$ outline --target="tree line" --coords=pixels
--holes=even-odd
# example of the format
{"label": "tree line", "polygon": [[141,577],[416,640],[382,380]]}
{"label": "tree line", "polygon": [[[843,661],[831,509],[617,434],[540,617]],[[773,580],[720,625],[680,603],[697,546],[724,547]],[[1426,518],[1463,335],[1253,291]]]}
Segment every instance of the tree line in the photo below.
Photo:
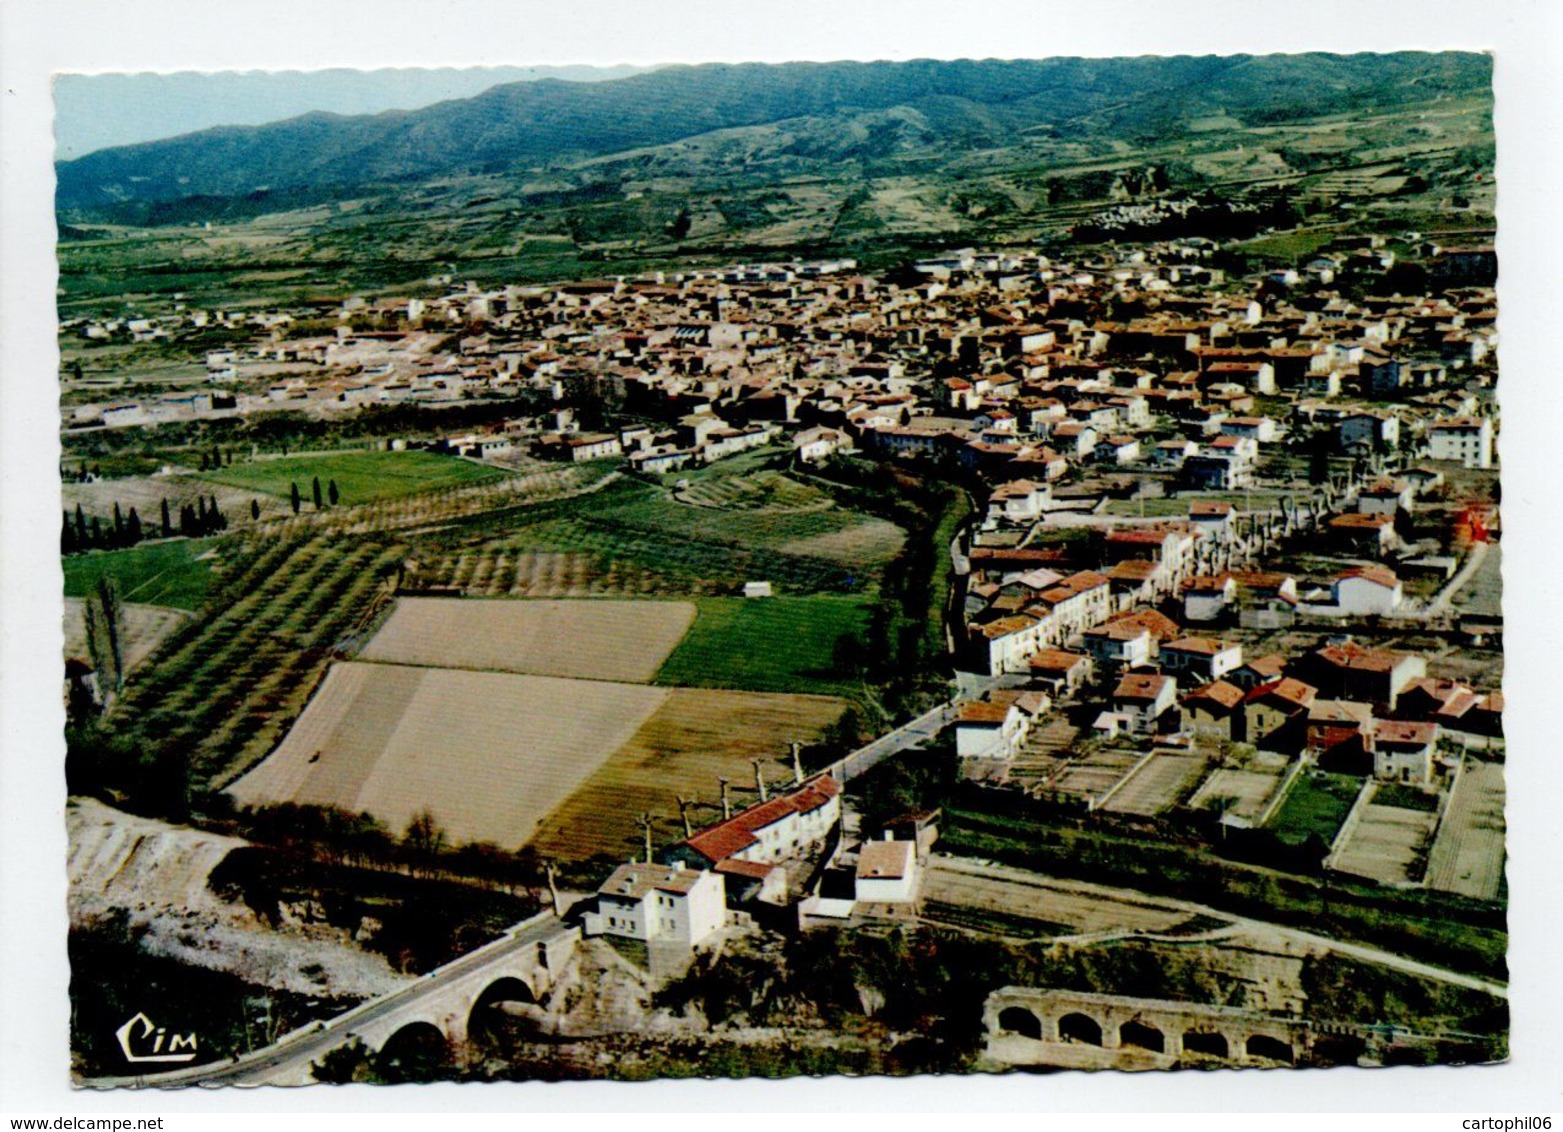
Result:
{"label": "tree line", "polygon": [[[155,525],[142,520],[134,506],[123,512],[118,501],[113,502],[111,517],[106,521],[97,516],[87,516],[79,502],[73,511],[62,512],[61,552],[66,555],[94,550],[124,549],[133,546],[148,538],[204,537],[228,530],[229,522],[214,496],[197,496],[195,504],[181,503],[176,521],[168,499],[161,500],[160,515]],[[252,501],[251,507],[252,519],[259,516],[259,505]]]}

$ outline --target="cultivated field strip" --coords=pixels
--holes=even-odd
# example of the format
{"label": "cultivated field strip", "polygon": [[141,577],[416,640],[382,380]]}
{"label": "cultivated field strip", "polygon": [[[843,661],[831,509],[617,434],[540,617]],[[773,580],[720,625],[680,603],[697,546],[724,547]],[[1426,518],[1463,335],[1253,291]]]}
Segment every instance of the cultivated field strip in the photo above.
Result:
{"label": "cultivated field strip", "polygon": [[514,849],[527,842],[538,824],[620,749],[669,696],[668,690],[637,685],[494,673],[345,662],[333,666],[322,688],[278,749],[229,789],[236,801],[247,805],[287,801],[371,812],[393,829],[404,828],[419,811],[428,810],[442,829],[457,842],[489,841]]}
{"label": "cultivated field strip", "polygon": [[761,760],[761,772],[773,787],[791,781],[793,771],[787,756],[789,740],[811,741],[846,708],[845,702],[833,697],[682,688],[675,688],[654,714],[566,802],[540,825],[533,846],[544,854],[563,860],[584,860],[603,854],[618,856],[636,851],[642,835],[634,817],[643,812],[653,814],[661,841],[682,838],[677,797],[696,803],[690,818],[697,827],[720,819],[720,777],[729,777],[735,806],[756,802],[752,760]]}
{"label": "cultivated field strip", "polygon": [[389,619],[359,656],[364,661],[639,683],[649,683],[695,619],[696,607],[688,602],[548,601],[495,601],[411,597],[399,599]]}

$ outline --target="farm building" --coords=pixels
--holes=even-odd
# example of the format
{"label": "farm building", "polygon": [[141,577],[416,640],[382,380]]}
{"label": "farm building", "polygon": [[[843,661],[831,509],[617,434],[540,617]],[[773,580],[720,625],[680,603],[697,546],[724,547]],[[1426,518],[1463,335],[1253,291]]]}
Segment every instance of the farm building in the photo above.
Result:
{"label": "farm building", "polygon": [[830,774],[824,774],[811,779],[789,793],[763,801],[691,836],[674,852],[717,865],[731,859],[772,864],[795,858],[827,837],[841,814],[840,785]]}

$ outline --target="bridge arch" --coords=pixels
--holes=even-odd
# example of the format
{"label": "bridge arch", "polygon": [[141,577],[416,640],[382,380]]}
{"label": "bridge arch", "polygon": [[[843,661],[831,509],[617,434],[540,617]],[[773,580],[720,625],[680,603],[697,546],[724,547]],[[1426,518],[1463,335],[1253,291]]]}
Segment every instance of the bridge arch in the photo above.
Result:
{"label": "bridge arch", "polygon": [[520,1003],[534,1005],[538,1004],[538,997],[531,983],[515,975],[502,975],[488,983],[476,997],[467,1011],[465,1029],[467,1040],[477,1041],[488,1037],[502,1003]]}
{"label": "bridge arch", "polygon": [[383,1078],[394,1083],[435,1080],[448,1076],[454,1061],[452,1043],[444,1032],[431,1021],[416,1020],[404,1024],[385,1039],[376,1058],[376,1069]]}
{"label": "bridge arch", "polygon": [[1212,1056],[1224,1059],[1229,1058],[1231,1052],[1227,1036],[1218,1032],[1192,1029],[1184,1032],[1182,1036],[1182,1046],[1186,1052]]}
{"label": "bridge arch", "polygon": [[1077,1011],[1064,1014],[1058,1019],[1058,1034],[1061,1041],[1074,1041],[1099,1046],[1103,1044],[1102,1027],[1095,1019],[1083,1013]]}
{"label": "bridge arch", "polygon": [[1166,1051],[1166,1038],[1161,1029],[1137,1019],[1132,1019],[1123,1023],[1119,1029],[1119,1040],[1121,1045],[1137,1047],[1159,1053]]}
{"label": "bridge arch", "polygon": [[1293,1059],[1293,1051],[1289,1043],[1273,1036],[1264,1034],[1253,1034],[1246,1039],[1245,1052],[1249,1057],[1291,1063]]}
{"label": "bridge arch", "polygon": [[997,1019],[1000,1030],[1017,1034],[1023,1037],[1041,1040],[1042,1036],[1042,1021],[1032,1010],[1018,1006],[1012,1006],[1001,1011]]}

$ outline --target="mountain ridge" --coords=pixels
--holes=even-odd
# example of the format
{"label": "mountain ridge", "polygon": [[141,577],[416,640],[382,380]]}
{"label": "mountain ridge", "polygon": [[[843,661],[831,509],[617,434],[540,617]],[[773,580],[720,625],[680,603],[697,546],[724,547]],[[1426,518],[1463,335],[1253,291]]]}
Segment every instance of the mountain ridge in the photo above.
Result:
{"label": "mountain ridge", "polygon": [[[266,125],[217,127],[164,140],[108,149],[57,164],[57,206],[62,214],[89,214],[129,202],[149,203],[305,191],[315,195],[345,194],[362,186],[426,181],[453,176],[547,170],[565,163],[672,144],[728,129],[909,111],[904,129],[957,150],[1017,144],[1035,129],[1066,136],[1090,134],[1135,141],[1175,135],[1200,115],[1224,114],[1248,125],[1365,107],[1391,107],[1434,96],[1490,90],[1491,58],[1483,54],[1405,52],[1385,55],[1143,56],[1138,58],[679,65],[603,82],[575,83],[553,78],[502,84],[469,98],[449,100],[416,110],[349,116],[320,110]],[[844,156],[870,162],[884,157],[885,139],[871,137],[856,151],[844,144]]]}

